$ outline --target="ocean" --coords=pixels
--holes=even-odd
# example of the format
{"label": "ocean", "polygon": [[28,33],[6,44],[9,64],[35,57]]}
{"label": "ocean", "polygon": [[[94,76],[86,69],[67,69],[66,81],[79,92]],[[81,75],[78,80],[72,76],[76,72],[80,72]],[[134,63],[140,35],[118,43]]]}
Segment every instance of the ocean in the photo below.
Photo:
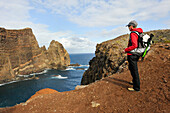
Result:
{"label": "ocean", "polygon": [[53,70],[55,69],[44,70],[44,71],[40,73],[36,73],[28,75],[21,75],[26,77],[36,75],[36,77],[39,77],[39,79],[29,80],[18,81],[14,81],[9,83],[4,84],[0,84],[0,107],[6,107],[13,106],[20,103],[25,102],[33,95],[38,91],[45,88],[50,88],[58,91],[61,92],[74,90],[76,86],[81,84],[81,81],[83,73],[87,70],[89,66],[89,61],[96,55],[92,53],[88,53],[90,54],[70,54],[71,64],[75,64],[77,63],[81,65],[79,66],[70,66],[65,70]]}

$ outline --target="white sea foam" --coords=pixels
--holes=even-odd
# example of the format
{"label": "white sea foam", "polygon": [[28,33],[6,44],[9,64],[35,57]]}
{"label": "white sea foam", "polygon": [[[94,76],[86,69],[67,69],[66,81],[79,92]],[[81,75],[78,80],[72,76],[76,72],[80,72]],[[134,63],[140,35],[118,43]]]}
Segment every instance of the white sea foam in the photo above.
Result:
{"label": "white sea foam", "polygon": [[36,75],[47,73],[47,71],[50,69],[47,69],[43,71],[38,73],[34,73],[27,75],[16,75],[19,77],[25,77],[26,78],[31,76]]}
{"label": "white sea foam", "polygon": [[19,82],[17,81],[12,81],[10,82],[9,82],[1,84],[0,85],[1,86],[9,84],[16,82]]}
{"label": "white sea foam", "polygon": [[11,84],[17,82],[29,80],[31,79],[23,79],[25,80],[20,80],[8,82],[6,83],[0,84],[0,86]]}
{"label": "white sea foam", "polygon": [[67,70],[77,70],[73,68],[73,65],[72,67],[70,66],[65,69]]}
{"label": "white sea foam", "polygon": [[29,77],[31,75],[16,75],[19,77]]}
{"label": "white sea foam", "polygon": [[63,79],[67,79],[69,77],[64,77],[60,75],[51,77],[52,78],[56,79],[54,78]]}
{"label": "white sea foam", "polygon": [[89,67],[89,65],[81,65],[78,67]]}
{"label": "white sea foam", "polygon": [[[34,73],[27,75],[16,75],[19,77],[25,77],[25,78],[35,75],[39,74],[48,73],[46,72],[50,69],[47,69],[39,73]],[[29,80],[31,79],[23,79],[25,80],[21,80],[13,81],[1,84],[0,85],[1,86],[9,84],[16,82],[24,81]]]}
{"label": "white sea foam", "polygon": [[33,73],[29,75],[37,75],[47,73],[47,71],[50,69],[47,69],[43,71],[38,73]]}
{"label": "white sea foam", "polygon": [[89,67],[89,65],[81,65],[79,66],[67,66],[71,68],[78,67]]}
{"label": "white sea foam", "polygon": [[64,70],[63,71],[78,70],[80,68],[84,68],[84,70],[87,70],[89,67],[89,65],[81,65],[79,66],[69,66]]}

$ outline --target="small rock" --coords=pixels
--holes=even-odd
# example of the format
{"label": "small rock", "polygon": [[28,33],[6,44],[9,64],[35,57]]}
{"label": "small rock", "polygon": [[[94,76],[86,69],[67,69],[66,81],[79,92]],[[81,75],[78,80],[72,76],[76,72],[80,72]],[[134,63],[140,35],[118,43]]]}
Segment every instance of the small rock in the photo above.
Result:
{"label": "small rock", "polygon": [[167,80],[164,79],[164,83],[167,83]]}
{"label": "small rock", "polygon": [[88,86],[89,85],[77,85],[75,88],[75,90],[82,89]]}
{"label": "small rock", "polygon": [[164,83],[165,83],[169,82],[165,79],[167,78],[162,78]]}
{"label": "small rock", "polygon": [[100,106],[100,104],[96,102],[92,101],[91,104],[92,102],[92,107],[96,107]]}

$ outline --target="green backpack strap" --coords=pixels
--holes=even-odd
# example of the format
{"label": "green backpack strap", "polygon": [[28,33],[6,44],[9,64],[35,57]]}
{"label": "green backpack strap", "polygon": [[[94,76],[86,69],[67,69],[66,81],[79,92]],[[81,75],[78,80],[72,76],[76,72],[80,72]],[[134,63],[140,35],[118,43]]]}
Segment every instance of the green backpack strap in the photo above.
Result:
{"label": "green backpack strap", "polygon": [[131,33],[135,33],[139,36],[140,35],[139,32],[135,31],[131,31]]}
{"label": "green backpack strap", "polygon": [[131,31],[131,33],[136,33],[138,36],[138,48],[144,48],[143,39],[143,33],[139,33],[138,31]]}

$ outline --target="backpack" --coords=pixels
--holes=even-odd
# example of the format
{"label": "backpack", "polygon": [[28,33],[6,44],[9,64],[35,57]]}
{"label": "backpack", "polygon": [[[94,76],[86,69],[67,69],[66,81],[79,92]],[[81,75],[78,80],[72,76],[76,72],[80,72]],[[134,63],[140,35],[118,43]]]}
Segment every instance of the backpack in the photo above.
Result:
{"label": "backpack", "polygon": [[154,35],[153,34],[147,35],[149,34],[140,33],[136,31],[132,31],[131,33],[136,33],[138,36],[138,47],[133,50],[128,53],[130,53],[134,55],[136,55],[142,57],[143,60],[146,54],[150,49],[151,44],[152,40],[152,38]]}

